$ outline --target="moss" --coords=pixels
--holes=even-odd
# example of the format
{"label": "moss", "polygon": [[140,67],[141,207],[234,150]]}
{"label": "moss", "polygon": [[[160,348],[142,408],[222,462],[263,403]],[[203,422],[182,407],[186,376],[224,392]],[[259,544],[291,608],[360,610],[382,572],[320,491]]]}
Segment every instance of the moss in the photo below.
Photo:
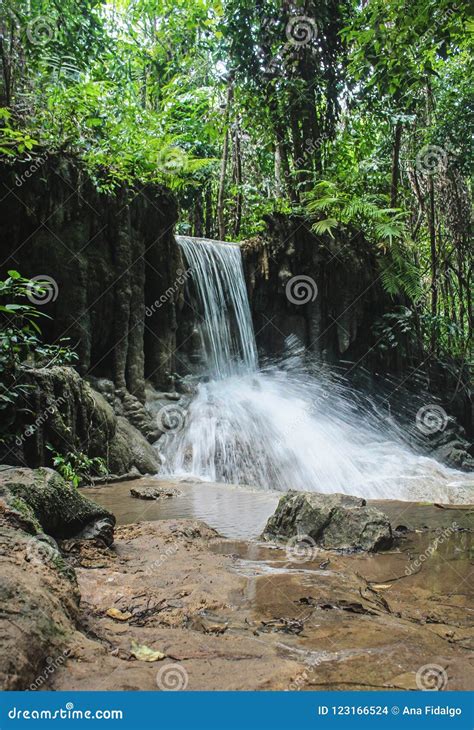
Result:
{"label": "moss", "polygon": [[8,500],[10,508],[14,510],[20,514],[27,522],[31,524],[32,530],[34,534],[42,533],[42,528],[40,523],[37,519],[33,510],[21,497],[13,497]]}
{"label": "moss", "polygon": [[59,552],[51,558],[51,563],[55,568],[59,572],[65,576],[68,579],[77,584],[76,574],[73,568],[66,561]]}
{"label": "moss", "polygon": [[78,490],[72,488],[56,473],[52,470],[46,469],[40,469],[30,472],[34,479],[29,478],[24,481],[19,480],[19,473],[12,475],[11,479],[3,482],[5,501],[35,525],[35,532],[43,532],[56,538],[66,538],[74,536],[90,523],[101,518],[106,518],[115,523],[115,517],[104,508],[96,504],[82,495]]}

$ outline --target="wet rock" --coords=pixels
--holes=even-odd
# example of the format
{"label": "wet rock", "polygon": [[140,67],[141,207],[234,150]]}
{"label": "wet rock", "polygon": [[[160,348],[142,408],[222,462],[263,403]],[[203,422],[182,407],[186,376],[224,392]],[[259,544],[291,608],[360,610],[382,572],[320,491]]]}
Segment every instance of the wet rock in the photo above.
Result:
{"label": "wet rock", "polygon": [[139,399],[129,393],[125,390],[118,390],[117,393],[123,406],[123,414],[131,424],[143,434],[149,443],[153,443],[160,437],[160,430],[155,421],[144,405]]}
{"label": "wet rock", "polygon": [[474,459],[467,451],[466,442],[462,442],[453,439],[452,442],[442,445],[432,451],[433,456],[437,459],[453,468],[468,471],[474,471]]}
{"label": "wet rock", "polygon": [[109,518],[105,517],[100,519],[92,521],[82,530],[75,536],[79,539],[88,540],[98,540],[108,546],[112,545],[114,538],[114,521]]}
{"label": "wet rock", "polygon": [[94,524],[102,522],[102,533],[108,535],[109,545],[113,540],[113,528],[115,524],[115,518],[109,511],[86,498],[76,489],[64,481],[54,470],[46,468],[32,469],[11,467],[0,471],[0,496],[9,509],[16,511],[29,523],[33,532],[40,533],[44,532],[57,539],[72,537]]}
{"label": "wet rock", "polygon": [[93,389],[73,368],[56,366],[49,368],[27,368],[22,376],[31,389],[28,406],[18,417],[17,431],[23,437],[19,440],[17,464],[28,464],[34,467],[51,463],[51,455],[47,448],[48,443],[61,454],[73,451],[81,452],[92,458],[99,457],[103,459],[110,474],[124,475],[135,469],[144,474],[157,472],[160,464],[159,453],[150,445],[149,440],[155,440],[159,433],[151,417],[138,400],[124,390],[118,390],[124,400],[114,397],[120,408],[118,412],[110,402],[112,397],[110,380],[93,381],[102,388],[103,393]]}
{"label": "wet rock", "polygon": [[307,536],[317,544],[327,549],[362,550],[373,551],[389,547],[393,539],[390,523],[387,517],[379,510],[366,504],[364,499],[342,494],[322,494],[290,491],[282,497],[274,514],[268,521],[263,534],[264,539],[285,540],[299,536]]}
{"label": "wet rock", "polygon": [[44,535],[33,536],[25,532],[21,517],[14,523],[11,512],[6,520],[4,511],[0,511],[0,546],[1,566],[0,598],[2,609],[0,616],[0,690],[41,689],[51,676],[51,665],[54,670],[67,660],[68,653],[65,648],[74,631],[79,611],[79,594],[75,574],[61,556],[54,541]]}
{"label": "wet rock", "polygon": [[113,474],[108,474],[104,476],[90,478],[91,485],[81,485],[86,488],[89,486],[108,485],[115,483],[119,483],[128,481],[132,481],[137,479],[141,479],[143,476],[136,467],[132,467],[129,473],[119,475]]}
{"label": "wet rock", "polygon": [[114,472],[120,474],[129,472],[134,465],[141,474],[156,474],[161,464],[159,453],[135,427],[122,417],[118,417],[117,422],[117,431],[114,439],[110,446],[110,458],[115,466]]}
{"label": "wet rock", "polygon": [[297,619],[279,618],[281,619],[273,619],[269,621],[262,621],[259,631],[268,633],[275,632],[279,632],[298,635],[304,630],[304,622]]}
{"label": "wet rock", "polygon": [[[162,520],[118,527],[116,537],[118,551],[96,551],[91,542],[80,542],[81,556],[76,565],[82,595],[80,627],[87,627],[87,635],[76,635],[67,664],[58,668],[48,680],[47,690],[63,691],[101,689],[118,691],[134,689],[156,691],[156,663],[129,660],[134,643],[166,654],[171,662],[182,662],[189,677],[189,690],[312,690],[405,688],[400,674],[410,675],[415,689],[418,668],[433,662],[449,669],[449,690],[472,690],[471,629],[465,606],[470,605],[469,543],[459,544],[458,535],[450,535],[439,559],[431,558],[423,564],[422,572],[406,579],[405,565],[432,545],[433,533],[415,533],[395,552],[374,554],[368,559],[365,553],[331,553],[331,570],[320,573],[317,560],[303,564],[302,569],[285,569],[285,550],[238,542],[239,553],[260,566],[249,578],[237,572],[230,556],[237,546],[234,541],[215,539],[215,533],[201,523],[188,520]],[[437,508],[405,504],[405,510],[440,512]],[[198,527],[201,537],[190,541],[185,534],[194,534]]]}
{"label": "wet rock", "polygon": [[155,500],[171,498],[181,496],[182,494],[179,490],[171,488],[138,487],[130,489],[131,496],[138,499],[147,500]]}

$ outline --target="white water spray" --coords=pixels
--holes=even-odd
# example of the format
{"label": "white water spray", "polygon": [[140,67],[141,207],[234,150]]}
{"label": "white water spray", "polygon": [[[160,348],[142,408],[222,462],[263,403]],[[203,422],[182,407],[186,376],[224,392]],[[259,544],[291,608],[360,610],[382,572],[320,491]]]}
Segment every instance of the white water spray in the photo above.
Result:
{"label": "white water spray", "polygon": [[355,406],[355,395],[330,376],[310,374],[295,353],[279,366],[258,371],[256,348],[239,246],[180,237],[178,241],[193,272],[193,279],[202,313],[201,333],[211,380],[200,384],[189,407],[184,428],[177,433],[167,434],[160,444],[166,460],[164,470],[167,474],[195,476],[207,480],[249,485],[282,491],[290,489],[325,492],[342,492],[370,498],[466,502],[472,500],[473,478],[410,451],[396,435],[396,430],[375,413],[368,413]]}

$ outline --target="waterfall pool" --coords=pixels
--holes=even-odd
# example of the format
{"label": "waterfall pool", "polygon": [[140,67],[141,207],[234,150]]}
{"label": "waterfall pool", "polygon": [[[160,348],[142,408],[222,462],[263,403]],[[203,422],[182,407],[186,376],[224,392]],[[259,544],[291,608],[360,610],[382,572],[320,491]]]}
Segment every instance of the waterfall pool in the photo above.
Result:
{"label": "waterfall pool", "polygon": [[[292,489],[328,493],[339,492],[371,499],[392,499],[452,503],[474,502],[474,476],[448,467],[412,448],[404,427],[394,422],[385,410],[366,400],[333,374],[293,340],[278,362],[271,362],[259,367],[256,344],[239,245],[179,236],[177,240],[192,273],[187,295],[190,305],[195,312],[204,369],[194,397],[179,413],[178,427],[170,429],[158,443],[164,461],[160,474],[167,477],[180,476],[228,484],[251,485],[262,490],[282,492]],[[262,493],[263,504],[271,497]]]}
{"label": "waterfall pool", "polygon": [[[178,519],[193,519],[203,521],[226,538],[234,540],[255,540],[259,538],[268,519],[275,510],[281,493],[228,484],[154,477],[145,477],[140,479],[101,486],[81,488],[82,493],[114,513],[119,525],[160,520]],[[454,511],[460,528],[464,527],[472,529],[473,506],[440,507],[430,504],[407,502],[396,500],[371,500],[370,503],[382,510],[389,518],[394,528],[401,526],[413,531],[422,531],[426,529],[442,529],[452,524]],[[131,497],[130,490],[138,487],[176,489],[181,492],[181,496],[150,501]]]}

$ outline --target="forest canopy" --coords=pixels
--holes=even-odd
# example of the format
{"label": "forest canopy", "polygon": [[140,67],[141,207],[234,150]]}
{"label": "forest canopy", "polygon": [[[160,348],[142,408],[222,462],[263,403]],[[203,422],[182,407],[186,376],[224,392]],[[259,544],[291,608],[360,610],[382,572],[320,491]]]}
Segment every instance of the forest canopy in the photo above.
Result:
{"label": "forest canopy", "polygon": [[111,196],[118,187],[157,183],[173,190],[181,206],[179,232],[238,241],[261,233],[266,216],[276,213],[305,218],[317,236],[348,235],[360,230],[379,258],[382,283],[394,302],[393,312],[386,315],[387,347],[396,342],[396,330],[414,329],[436,356],[446,352],[466,361],[472,333],[470,236],[472,188],[469,163],[472,156],[472,21],[467,0],[217,0],[3,0],[0,12],[0,152],[4,162],[23,162],[26,171],[52,154],[69,155],[85,168],[99,190]]}

